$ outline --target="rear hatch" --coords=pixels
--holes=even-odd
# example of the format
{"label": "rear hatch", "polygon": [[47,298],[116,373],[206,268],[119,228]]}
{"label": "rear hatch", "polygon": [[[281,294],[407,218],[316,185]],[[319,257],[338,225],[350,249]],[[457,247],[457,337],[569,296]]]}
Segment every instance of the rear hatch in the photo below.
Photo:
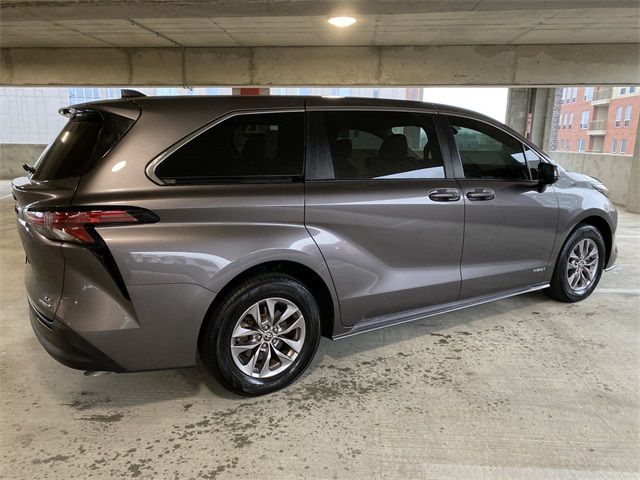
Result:
{"label": "rear hatch", "polygon": [[17,228],[26,256],[25,280],[29,302],[45,319],[53,319],[62,293],[64,270],[64,260],[61,248],[67,234],[55,220],[62,215],[67,216],[77,187],[82,175],[94,167],[121,139],[139,116],[139,109],[111,108],[107,104],[63,109],[61,113],[69,117],[69,121],[57,137],[44,151],[36,162],[28,176],[15,179],[12,184],[12,193],[16,202]]}

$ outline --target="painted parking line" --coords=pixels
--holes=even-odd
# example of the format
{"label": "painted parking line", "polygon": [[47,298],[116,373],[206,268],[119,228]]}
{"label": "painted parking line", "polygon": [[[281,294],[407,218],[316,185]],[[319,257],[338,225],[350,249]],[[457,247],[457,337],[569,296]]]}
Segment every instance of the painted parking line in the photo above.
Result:
{"label": "painted parking line", "polygon": [[611,293],[632,294],[640,294],[640,288],[599,288],[595,290],[595,292],[606,293]]}
{"label": "painted parking line", "polygon": [[616,238],[640,238],[640,235],[616,235]]}
{"label": "painted parking line", "polygon": [[471,465],[422,464],[422,470],[430,476],[465,479],[470,478],[477,480],[492,480],[496,478],[516,478],[524,480],[573,480],[577,479],[586,480],[629,480],[638,478],[634,472],[629,472],[605,470],[594,471],[582,470],[524,467],[475,466]]}

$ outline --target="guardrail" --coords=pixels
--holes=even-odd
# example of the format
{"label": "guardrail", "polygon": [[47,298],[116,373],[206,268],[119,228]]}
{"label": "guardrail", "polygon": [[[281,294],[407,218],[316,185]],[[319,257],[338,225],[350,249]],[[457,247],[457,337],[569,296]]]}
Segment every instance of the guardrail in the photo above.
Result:
{"label": "guardrail", "polygon": [[599,87],[594,93],[593,98],[591,101],[593,102],[609,100],[613,97],[612,96],[613,91],[611,87]]}
{"label": "guardrail", "polygon": [[594,121],[590,121],[588,127],[588,131],[602,131],[606,130],[607,121],[605,120],[598,120]]}

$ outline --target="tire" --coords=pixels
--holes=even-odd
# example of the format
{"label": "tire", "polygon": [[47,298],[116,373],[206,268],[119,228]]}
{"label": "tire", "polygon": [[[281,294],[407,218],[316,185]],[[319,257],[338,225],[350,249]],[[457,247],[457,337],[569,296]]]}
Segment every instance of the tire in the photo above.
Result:
{"label": "tire", "polygon": [[[305,285],[289,275],[276,273],[264,273],[256,276],[239,285],[217,306],[207,320],[200,338],[200,354],[205,367],[215,375],[226,388],[241,395],[254,396],[270,393],[290,385],[305,371],[315,354],[321,337],[320,312],[317,301]],[[255,317],[261,317],[257,323]]]}
{"label": "tire", "polygon": [[[593,226],[585,224],[580,226],[570,234],[562,248],[556,263],[550,286],[545,292],[550,298],[560,301],[570,303],[581,301],[585,299],[593,292],[600,280],[604,268],[606,252],[604,240],[598,229]],[[597,261],[590,255],[585,261],[592,262],[594,269],[589,282],[584,281],[582,285],[569,282],[570,275],[576,281],[573,275],[580,270],[569,265],[570,256],[573,264],[576,265],[576,259],[581,257],[576,255],[576,250],[580,244],[590,252],[592,247],[597,248]],[[588,263],[582,266],[583,271],[590,268]],[[583,281],[584,276],[577,281]]]}

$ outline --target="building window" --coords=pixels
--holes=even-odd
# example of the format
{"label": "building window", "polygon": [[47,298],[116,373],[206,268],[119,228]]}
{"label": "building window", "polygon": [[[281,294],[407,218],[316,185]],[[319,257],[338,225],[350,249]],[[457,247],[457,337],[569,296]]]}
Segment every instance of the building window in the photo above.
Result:
{"label": "building window", "polygon": [[615,119],[615,127],[619,127],[620,126],[622,121],[622,117],[623,107],[622,108],[621,106],[616,108]]}
{"label": "building window", "polygon": [[630,125],[631,118],[632,114],[632,106],[627,106],[625,110],[624,116],[624,120],[623,124],[625,128],[626,127]]}
{"label": "building window", "polygon": [[616,153],[616,143],[617,143],[615,138],[614,137],[611,141],[611,153],[614,154]]}
{"label": "building window", "polygon": [[583,129],[587,129],[589,121],[589,111],[583,111],[581,117],[580,128]]}
{"label": "building window", "polygon": [[577,151],[579,152],[583,152],[585,147],[585,141],[582,139],[578,139],[577,146]]}
{"label": "building window", "polygon": [[631,86],[630,88],[629,86],[629,93],[634,93],[636,91],[636,87],[635,86]]}
{"label": "building window", "polygon": [[621,89],[620,87],[620,95],[622,95],[626,94],[626,87],[622,87]]}
{"label": "building window", "polygon": [[573,118],[573,112],[571,112],[568,116],[569,120],[568,121],[568,128],[570,129],[572,128]]}
{"label": "building window", "polygon": [[593,101],[594,87],[586,87],[584,91],[584,100],[587,101]]}
{"label": "building window", "polygon": [[566,118],[567,114],[565,113],[566,114],[561,114],[560,120],[561,128],[564,129],[566,128]]}
{"label": "building window", "polygon": [[626,153],[627,141],[626,139],[621,139],[620,144],[620,154],[624,154]]}
{"label": "building window", "polygon": [[78,87],[74,88],[68,88],[69,102],[71,104],[78,104],[96,101],[101,99],[101,93],[99,88],[85,88]]}
{"label": "building window", "polygon": [[576,102],[577,96],[577,87],[573,87],[571,90],[571,102],[574,103]]}

